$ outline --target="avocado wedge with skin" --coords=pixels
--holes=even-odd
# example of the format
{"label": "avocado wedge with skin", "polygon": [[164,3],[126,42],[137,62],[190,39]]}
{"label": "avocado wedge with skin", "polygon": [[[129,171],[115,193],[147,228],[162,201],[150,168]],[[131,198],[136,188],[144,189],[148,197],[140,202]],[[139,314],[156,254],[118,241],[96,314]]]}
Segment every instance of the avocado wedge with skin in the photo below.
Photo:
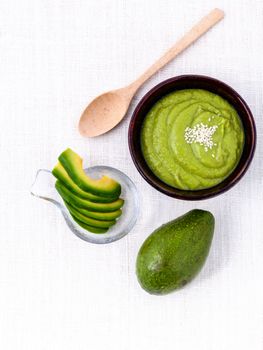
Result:
{"label": "avocado wedge with skin", "polygon": [[93,179],[86,175],[83,169],[83,159],[79,155],[69,148],[59,155],[59,160],[70,177],[82,190],[89,192],[95,195],[99,195],[107,197],[118,197],[121,192],[121,187],[119,183],[112,179],[107,176],[103,176],[102,178],[97,180]]}
{"label": "avocado wedge with skin", "polygon": [[205,262],[209,252],[213,236],[215,220],[211,212],[195,209],[176,219],[163,225],[154,231],[145,241],[139,251],[136,264],[136,272],[140,284],[148,293],[160,295],[169,293],[177,289],[182,287],[193,279],[199,273]]}
{"label": "avocado wedge with skin", "polygon": [[83,199],[77,196],[70,191],[58,180],[57,180],[55,184],[55,186],[57,190],[61,196],[66,202],[74,205],[80,208],[88,209],[88,210],[100,212],[113,212],[119,209],[123,206],[125,200],[121,199],[115,200],[114,202],[108,203],[97,203],[89,201],[85,199]]}
{"label": "avocado wedge with skin", "polygon": [[91,226],[84,223],[79,220],[75,217],[73,217],[74,221],[80,226],[86,230],[93,233],[100,234],[106,233],[108,230],[108,228],[100,228]]}
{"label": "avocado wedge with skin", "polygon": [[100,228],[108,228],[114,225],[116,222],[115,220],[109,221],[98,220],[90,218],[84,215],[77,210],[71,206],[65,203],[71,215],[75,218],[87,225]]}
{"label": "avocado wedge with skin", "polygon": [[82,208],[77,207],[75,204],[71,203],[70,206],[74,208],[84,215],[88,217],[100,220],[104,220],[109,221],[114,220],[118,218],[122,215],[122,210],[120,209],[117,210],[112,212],[98,212],[92,211]]}
{"label": "avocado wedge with skin", "polygon": [[93,202],[102,203],[108,203],[112,202],[118,198],[118,196],[112,197],[106,197],[95,195],[91,193],[83,191],[82,189],[78,187],[70,177],[60,162],[58,162],[58,164],[53,168],[52,173],[56,178],[62,182],[65,187],[66,187],[72,192],[78,196],[82,198],[87,199]]}

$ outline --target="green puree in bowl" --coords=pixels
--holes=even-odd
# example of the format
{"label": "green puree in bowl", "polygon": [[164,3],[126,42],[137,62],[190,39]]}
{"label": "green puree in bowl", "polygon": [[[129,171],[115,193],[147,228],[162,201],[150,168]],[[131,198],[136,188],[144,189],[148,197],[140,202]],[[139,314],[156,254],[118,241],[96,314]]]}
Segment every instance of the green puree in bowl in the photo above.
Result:
{"label": "green puree in bowl", "polygon": [[241,158],[244,142],[244,133],[241,121],[235,109],[224,99],[218,95],[205,90],[197,89],[188,89],[176,91],[167,95],[158,101],[146,115],[141,132],[141,147],[146,162],[155,175],[168,185],[182,190],[198,190],[213,187],[221,182],[232,173]]}

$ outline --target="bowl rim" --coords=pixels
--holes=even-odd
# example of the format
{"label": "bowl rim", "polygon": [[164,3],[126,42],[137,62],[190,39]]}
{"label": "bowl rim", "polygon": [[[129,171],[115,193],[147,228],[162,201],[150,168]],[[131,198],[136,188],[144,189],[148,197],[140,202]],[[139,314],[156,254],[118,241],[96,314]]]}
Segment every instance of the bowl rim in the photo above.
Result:
{"label": "bowl rim", "polygon": [[[254,155],[256,146],[256,127],[252,112],[243,98],[231,87],[227,84],[215,78],[203,75],[190,74],[186,74],[173,77],[160,82],[151,89],[141,98],[134,111],[131,118],[128,131],[128,141],[130,153],[135,166],[141,175],[149,184],[160,192],[171,197],[179,199],[191,201],[200,200],[211,198],[221,194],[227,191],[240,181],[240,179],[244,176],[250,165]],[[156,93],[160,93],[158,100],[170,92],[167,92],[162,94],[163,88],[174,83],[181,82],[183,81],[188,82],[192,81],[209,84],[214,87],[227,92],[239,106],[242,106],[243,114],[240,118],[244,128],[244,118],[249,123],[251,135],[248,136],[252,139],[251,140],[247,155],[242,165],[237,173],[235,173],[240,165],[242,158],[240,160],[235,169],[229,176],[216,186],[206,189],[193,191],[177,189],[166,184],[155,175],[148,166],[142,156],[143,161],[139,160],[135,147],[135,143],[138,139],[134,140],[134,135],[139,132],[136,129],[135,124],[140,116],[141,110]],[[227,100],[228,99],[217,92],[215,93]],[[174,89],[174,91],[183,89],[182,88]],[[235,109],[236,105],[230,102]],[[245,131],[245,141],[247,138],[245,129]],[[141,129],[142,122],[139,128]],[[204,88],[202,89],[210,91]],[[152,105],[157,102],[155,101]]]}

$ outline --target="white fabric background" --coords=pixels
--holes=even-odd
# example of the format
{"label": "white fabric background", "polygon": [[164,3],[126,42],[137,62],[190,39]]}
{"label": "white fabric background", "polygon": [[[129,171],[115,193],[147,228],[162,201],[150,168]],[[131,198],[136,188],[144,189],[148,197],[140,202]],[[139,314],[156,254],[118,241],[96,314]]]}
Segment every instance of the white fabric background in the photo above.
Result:
{"label": "white fabric background", "polygon": [[[148,349],[213,350],[244,349],[263,350],[263,296],[262,170],[263,148],[261,140],[263,129],[262,113],[263,73],[263,5],[261,0],[190,0],[186,1],[172,0],[1,0],[0,7],[0,112],[1,117],[0,160],[1,167],[0,196],[0,348],[7,350],[79,350],[85,349],[95,350],[110,349],[119,350]],[[138,174],[128,153],[127,132],[131,112],[145,92],[163,79],[186,73],[205,74],[223,80],[237,90],[246,99],[254,114],[258,131],[258,147],[252,166],[242,181],[229,192],[214,199],[193,203],[174,200],[155,191]],[[97,246],[85,243],[70,232],[59,212],[52,205],[30,196],[29,189],[38,168],[52,168],[60,151],[70,146],[85,157],[87,165],[101,164],[115,166],[130,176],[137,185],[142,197],[141,217],[132,232],[122,240],[109,245]],[[144,240],[155,228],[193,208],[211,209],[216,218],[216,231],[210,256],[201,274],[188,286],[179,292],[162,297],[148,295],[139,287],[135,275],[135,261],[138,250]],[[110,133],[95,139],[84,139],[79,135],[76,127],[80,113],[91,98],[104,91],[128,84],[136,77],[197,20],[216,6],[226,10],[226,18],[204,37],[144,85],[133,101],[126,120]]]}

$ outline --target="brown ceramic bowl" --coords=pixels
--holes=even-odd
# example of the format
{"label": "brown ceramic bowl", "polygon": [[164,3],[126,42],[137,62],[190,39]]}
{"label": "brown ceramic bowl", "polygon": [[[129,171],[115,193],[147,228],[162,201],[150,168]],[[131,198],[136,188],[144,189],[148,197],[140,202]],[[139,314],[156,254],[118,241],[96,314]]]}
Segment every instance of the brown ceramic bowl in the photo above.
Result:
{"label": "brown ceramic bowl", "polygon": [[[223,82],[209,77],[197,75],[183,75],[177,77],[171,78],[162,82],[149,91],[142,99],[137,106],[134,112],[130,123],[128,137],[130,152],[135,165],[141,175],[148,183],[159,191],[169,196],[180,199],[189,200],[201,200],[216,196],[228,190],[238,182],[243,176],[247,170],[252,160],[254,154],[256,143],[256,128],[253,116],[247,104],[237,92]],[[174,91],[184,89],[204,89],[219,95],[228,101],[237,111],[242,122],[245,133],[245,140],[244,149],[240,160],[234,171],[221,183],[211,188],[194,191],[182,190],[171,187],[163,182],[150,170],[145,161],[141,150],[140,137],[142,124],[146,115],[153,105],[164,96]]]}

